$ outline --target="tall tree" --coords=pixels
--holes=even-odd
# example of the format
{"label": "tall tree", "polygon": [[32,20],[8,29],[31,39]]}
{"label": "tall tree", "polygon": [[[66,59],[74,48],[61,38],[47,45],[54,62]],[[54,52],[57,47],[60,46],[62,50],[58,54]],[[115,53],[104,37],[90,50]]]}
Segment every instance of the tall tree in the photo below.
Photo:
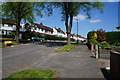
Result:
{"label": "tall tree", "polygon": [[[16,42],[19,42],[19,32],[21,25],[20,27],[20,22],[23,20],[27,21],[32,22],[35,20],[34,13],[36,10],[37,14],[37,15],[42,16],[40,9],[38,9],[38,7],[37,8],[36,3],[30,2],[4,2],[2,5],[2,9],[3,13],[2,11],[2,17],[14,20],[16,21]],[[41,8],[43,4],[42,2],[39,6],[41,6]]]}
{"label": "tall tree", "polygon": [[60,2],[56,3],[52,3],[56,6],[54,7],[61,8],[62,20],[66,21],[65,22],[66,29],[67,35],[67,45],[70,45],[71,44],[70,37],[72,27],[73,17],[78,15],[81,11],[84,11],[88,17],[86,18],[91,18],[91,11],[94,9],[100,10],[101,13],[103,13],[103,8],[102,7],[106,6],[102,3],[98,2]]}

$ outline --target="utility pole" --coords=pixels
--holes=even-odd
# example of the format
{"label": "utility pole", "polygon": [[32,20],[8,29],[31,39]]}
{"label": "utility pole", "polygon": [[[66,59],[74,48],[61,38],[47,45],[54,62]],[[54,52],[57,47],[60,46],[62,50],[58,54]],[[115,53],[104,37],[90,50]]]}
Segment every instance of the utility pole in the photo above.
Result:
{"label": "utility pole", "polygon": [[77,44],[78,42],[78,19],[76,19],[77,21]]}

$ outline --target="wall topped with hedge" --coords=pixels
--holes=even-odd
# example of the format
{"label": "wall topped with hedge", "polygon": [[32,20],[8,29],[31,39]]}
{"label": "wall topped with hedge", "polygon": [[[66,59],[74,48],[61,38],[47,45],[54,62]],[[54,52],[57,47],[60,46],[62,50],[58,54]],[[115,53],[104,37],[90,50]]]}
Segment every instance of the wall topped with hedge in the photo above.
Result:
{"label": "wall topped with hedge", "polygon": [[120,31],[114,31],[112,32],[107,32],[105,33],[106,37],[106,41],[111,44],[118,42],[120,42]]}
{"label": "wall topped with hedge", "polygon": [[[111,32],[105,32],[105,33],[106,40],[104,40],[110,44],[119,43],[120,43],[120,31],[113,31]],[[90,40],[94,37],[92,37],[94,34],[95,33],[98,31],[90,31],[90,33],[89,31],[87,35],[88,43],[92,42]]]}

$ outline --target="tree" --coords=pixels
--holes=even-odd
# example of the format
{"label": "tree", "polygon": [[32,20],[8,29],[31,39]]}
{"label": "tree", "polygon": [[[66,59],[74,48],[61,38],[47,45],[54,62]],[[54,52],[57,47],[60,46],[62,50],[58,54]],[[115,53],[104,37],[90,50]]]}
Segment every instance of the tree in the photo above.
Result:
{"label": "tree", "polygon": [[105,31],[106,30],[100,29],[98,30],[96,31],[98,32],[96,32],[98,36],[97,40],[98,42],[102,42],[106,40]]}
{"label": "tree", "polygon": [[78,15],[80,13],[78,12],[84,11],[88,17],[86,18],[91,18],[91,11],[94,9],[100,10],[101,13],[103,13],[103,8],[101,7],[104,7],[104,4],[99,2],[60,2],[56,3],[52,3],[56,6],[54,7],[61,8],[62,20],[66,21],[65,22],[66,29],[67,35],[67,45],[70,45],[71,44],[70,40],[70,36],[72,27],[73,17]]}
{"label": "tree", "polygon": [[[36,3],[30,2],[4,2],[2,5],[2,9],[3,13],[2,11],[2,17],[14,20],[16,21],[16,41],[18,44],[19,40],[19,31],[21,26],[20,25],[21,21],[23,20],[27,21],[32,22],[35,20],[34,13],[36,10],[37,14],[37,15],[42,16],[41,11],[37,8],[39,7],[35,5],[37,4]],[[42,2],[39,6],[41,6],[41,8],[43,4]]]}

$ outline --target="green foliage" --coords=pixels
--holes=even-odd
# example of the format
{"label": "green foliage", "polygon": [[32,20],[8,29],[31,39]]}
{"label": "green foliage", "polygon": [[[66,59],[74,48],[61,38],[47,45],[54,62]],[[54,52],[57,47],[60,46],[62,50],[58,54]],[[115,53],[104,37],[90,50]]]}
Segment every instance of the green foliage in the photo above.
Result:
{"label": "green foliage", "polygon": [[[86,18],[91,18],[91,11],[94,9],[100,10],[101,13],[103,13],[103,8],[102,7],[106,6],[102,3],[98,2],[58,2],[56,3],[52,3],[56,6],[55,7],[62,9],[60,10],[62,15],[62,20],[66,21],[65,22],[66,30],[68,31],[66,31],[69,35],[71,33],[73,18],[73,17],[78,15],[81,11],[84,11],[84,14],[85,12],[88,17]],[[68,42],[67,43],[68,45],[72,44],[70,42],[70,37],[67,37]]]}
{"label": "green foliage", "polygon": [[68,14],[68,16],[73,15],[73,16],[77,16],[80,12],[81,10],[82,12],[83,10],[84,14],[85,12],[88,17],[86,18],[91,18],[91,11],[94,9],[99,10],[101,14],[102,13],[105,11],[103,11],[103,7],[106,5],[100,2],[64,2],[66,3],[62,2],[56,2],[58,3],[53,3],[55,7],[60,8],[61,9],[62,19],[63,20],[65,21],[66,17],[66,14]]}
{"label": "green foliage", "polygon": [[93,39],[89,39],[89,42],[93,44],[99,44],[97,40]]}
{"label": "green foliage", "polygon": [[13,42],[12,41],[12,45],[17,45],[19,43]]}
{"label": "green foliage", "polygon": [[89,33],[88,31],[87,38],[88,39],[92,39],[92,37],[96,31],[90,31]]}
{"label": "green foliage", "polygon": [[31,37],[35,37],[36,36],[40,38],[44,38],[44,35],[34,32],[25,32],[23,36],[21,37],[24,39],[31,39]]}
{"label": "green foliage", "polygon": [[120,46],[120,42],[116,42],[112,44],[110,45],[112,46]]}
{"label": "green foliage", "polygon": [[100,43],[101,45],[110,46],[110,44],[108,42],[104,41]]}
{"label": "green foliage", "polygon": [[76,45],[77,44],[70,44],[72,45],[67,45],[61,47],[61,49],[60,47],[58,51],[62,51],[67,52],[71,51]]}
{"label": "green foliage", "polygon": [[106,40],[109,44],[120,43],[120,31],[115,31],[111,32],[107,32],[105,33],[106,37]]}
{"label": "green foliage", "polygon": [[66,40],[66,38],[54,36],[50,35],[46,35],[45,38],[45,40]]}
{"label": "green foliage", "polygon": [[3,13],[3,17],[5,17],[9,19],[11,19],[17,21],[18,21],[18,17],[19,18],[21,22],[22,18],[24,20],[32,21],[35,20],[33,10],[34,12],[34,6],[33,8],[34,3],[30,2],[4,2],[2,6],[3,10],[2,8]]}
{"label": "green foliage", "polygon": [[7,77],[1,80],[13,80],[11,79],[15,80],[14,79],[18,80],[31,79],[29,80],[36,79],[38,80],[39,79],[42,80],[39,78],[44,78],[42,79],[47,78],[54,78],[54,74],[55,74],[53,70],[49,70],[35,69],[28,69],[24,70],[18,71],[14,73],[13,73]]}
{"label": "green foliage", "polygon": [[90,33],[89,31],[87,35],[88,43],[98,44],[97,40],[96,39],[95,37],[94,39],[94,33],[95,35],[96,31],[90,31]]}
{"label": "green foliage", "polygon": [[[16,42],[19,42],[19,32],[21,25],[20,27],[20,22],[23,21],[27,22],[25,21],[31,22],[35,21],[35,14],[34,13],[36,13],[36,15],[43,17],[42,16],[42,12],[40,11],[45,10],[46,10],[46,8],[47,8],[48,12],[49,12],[50,11],[49,6],[47,7],[45,7],[44,4],[45,3],[41,3],[27,2],[4,2],[2,5],[2,17],[5,18],[11,19],[16,21]],[[47,11],[44,11],[46,12],[47,12]]]}
{"label": "green foliage", "polygon": [[8,35],[4,34],[0,34],[1,37],[2,35],[2,38],[14,38],[16,36],[14,35],[6,34]]}

